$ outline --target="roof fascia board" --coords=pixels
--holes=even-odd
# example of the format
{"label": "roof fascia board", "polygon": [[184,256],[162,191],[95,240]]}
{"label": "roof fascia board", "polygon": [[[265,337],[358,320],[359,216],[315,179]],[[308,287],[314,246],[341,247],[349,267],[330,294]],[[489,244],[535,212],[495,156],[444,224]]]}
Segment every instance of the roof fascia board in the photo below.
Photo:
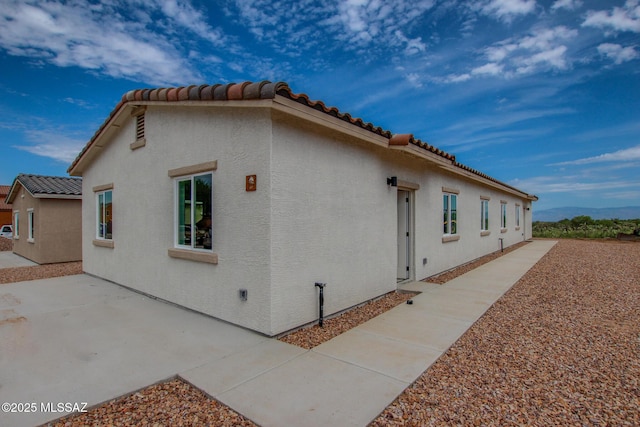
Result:
{"label": "roof fascia board", "polygon": [[498,182],[493,181],[465,170],[453,164],[441,165],[441,168],[458,175],[468,179],[510,194],[517,196],[517,197],[529,200],[537,200],[533,196]]}
{"label": "roof fascia board", "polygon": [[277,111],[303,119],[340,132],[374,144],[384,148],[388,148],[388,138],[382,136],[330,115],[277,94],[273,101],[273,109]]}
{"label": "roof fascia board", "polygon": [[82,199],[82,195],[73,195],[55,194],[41,193],[37,193],[32,197],[39,199]]}
{"label": "roof fascia board", "polygon": [[27,187],[26,187],[16,178],[12,186],[10,191],[5,200],[6,203],[12,204],[19,190],[18,185],[24,189],[27,193],[33,197],[35,197],[33,193],[31,193]]}

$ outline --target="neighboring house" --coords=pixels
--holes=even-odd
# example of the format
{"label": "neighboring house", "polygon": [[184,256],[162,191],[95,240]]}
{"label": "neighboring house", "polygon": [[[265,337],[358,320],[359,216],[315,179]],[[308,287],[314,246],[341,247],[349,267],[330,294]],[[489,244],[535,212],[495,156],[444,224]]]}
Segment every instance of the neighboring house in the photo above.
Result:
{"label": "neighboring house", "polygon": [[398,281],[422,279],[516,243],[531,237],[531,203],[538,198],[456,162],[455,157],[407,134],[396,135],[294,92],[284,83],[247,83],[128,91],[71,165],[68,173],[83,177],[83,267],[88,273],[271,336],[313,321],[318,317],[318,282],[326,283],[324,314],[333,314],[396,289]]}
{"label": "neighboring house", "polygon": [[11,186],[5,185],[0,185],[0,226],[7,225],[12,223],[12,209],[11,204],[7,204],[5,200],[10,190]]}
{"label": "neighboring house", "polygon": [[7,203],[12,203],[13,217],[13,252],[39,264],[44,264],[75,261],[82,260],[82,179],[69,177],[58,177],[20,174],[15,179],[6,198]]}

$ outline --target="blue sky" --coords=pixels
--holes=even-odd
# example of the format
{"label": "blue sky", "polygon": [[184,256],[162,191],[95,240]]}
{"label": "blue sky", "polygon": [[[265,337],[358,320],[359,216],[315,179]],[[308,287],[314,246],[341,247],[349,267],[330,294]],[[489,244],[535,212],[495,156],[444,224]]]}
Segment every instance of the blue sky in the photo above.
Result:
{"label": "blue sky", "polygon": [[640,205],[640,0],[551,0],[340,0],[225,0],[204,2],[199,0],[63,1],[0,0],[0,183],[10,184],[18,172],[66,176],[66,169],[126,91],[130,89],[265,80],[286,81],[294,92],[301,93],[396,133],[409,133],[455,155],[458,161],[540,197],[536,210],[565,206],[604,207]]}

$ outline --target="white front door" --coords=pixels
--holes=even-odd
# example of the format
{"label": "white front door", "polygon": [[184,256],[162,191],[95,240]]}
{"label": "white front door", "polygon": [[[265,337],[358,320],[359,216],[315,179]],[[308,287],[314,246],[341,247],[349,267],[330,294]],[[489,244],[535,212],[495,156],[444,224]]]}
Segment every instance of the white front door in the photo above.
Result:
{"label": "white front door", "polygon": [[406,280],[410,278],[410,238],[410,221],[411,217],[410,212],[410,192],[403,190],[397,190],[397,210],[398,214],[397,227],[397,278],[398,282]]}

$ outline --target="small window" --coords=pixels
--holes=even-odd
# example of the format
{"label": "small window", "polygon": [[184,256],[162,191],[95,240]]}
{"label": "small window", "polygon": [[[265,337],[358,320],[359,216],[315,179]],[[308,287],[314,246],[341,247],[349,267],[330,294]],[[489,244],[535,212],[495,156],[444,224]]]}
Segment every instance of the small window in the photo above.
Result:
{"label": "small window", "polygon": [[488,231],[489,229],[489,201],[482,198],[481,203],[481,231]]}
{"label": "small window", "polygon": [[457,234],[457,194],[445,193],[443,195],[443,233],[446,235],[453,234]]}
{"label": "small window", "polygon": [[501,229],[506,229],[507,225],[507,203],[505,202],[501,202]]}
{"label": "small window", "polygon": [[213,173],[204,173],[175,179],[176,204],[175,243],[176,248],[208,251],[212,251],[212,202],[213,198],[212,181]]}
{"label": "small window", "polygon": [[515,208],[515,223],[516,229],[519,229],[520,225],[520,205],[516,205]]}
{"label": "small window", "polygon": [[14,211],[14,230],[13,237],[16,239],[20,238],[19,237],[19,229],[20,231],[19,222],[19,211]]}
{"label": "small window", "polygon": [[113,215],[112,194],[112,190],[104,190],[96,193],[97,207],[97,222],[96,237],[100,240],[112,240],[113,226]]}
{"label": "small window", "polygon": [[27,210],[28,220],[28,241],[33,243],[34,239],[34,226],[35,228],[34,219],[34,211],[32,208]]}

